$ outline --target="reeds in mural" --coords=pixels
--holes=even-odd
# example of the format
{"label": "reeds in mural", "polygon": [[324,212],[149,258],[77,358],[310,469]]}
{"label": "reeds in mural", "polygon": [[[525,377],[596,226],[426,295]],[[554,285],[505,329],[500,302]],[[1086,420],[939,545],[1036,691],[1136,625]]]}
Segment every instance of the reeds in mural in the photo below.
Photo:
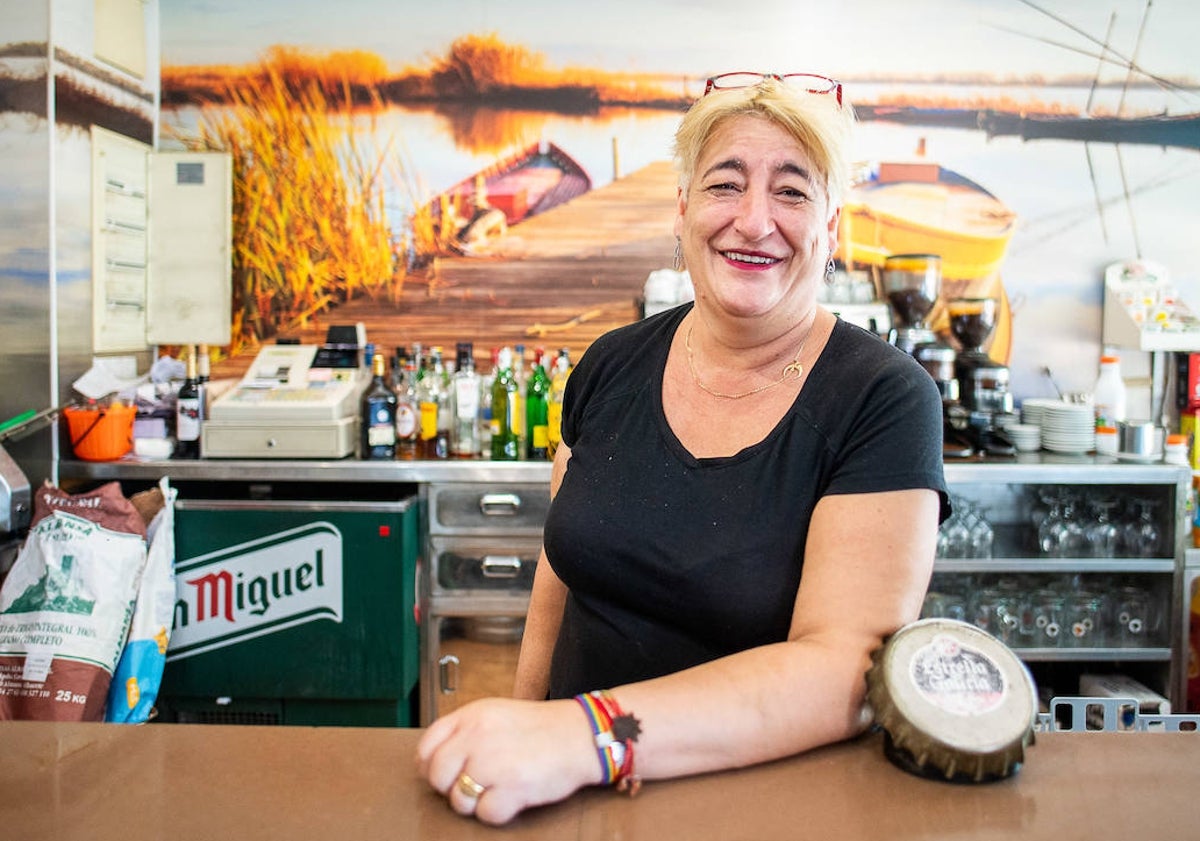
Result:
{"label": "reeds in mural", "polygon": [[220,106],[203,108],[197,137],[183,142],[198,149],[228,151],[233,157],[233,343],[231,356],[302,324],[312,316],[359,295],[398,301],[407,274],[408,233],[393,230],[386,213],[385,196],[394,179],[403,177],[389,149],[371,149],[372,132],[359,124],[376,110],[353,105],[351,96],[329,97],[327,81],[289,77],[287,62],[266,60],[260,73],[230,85]]}

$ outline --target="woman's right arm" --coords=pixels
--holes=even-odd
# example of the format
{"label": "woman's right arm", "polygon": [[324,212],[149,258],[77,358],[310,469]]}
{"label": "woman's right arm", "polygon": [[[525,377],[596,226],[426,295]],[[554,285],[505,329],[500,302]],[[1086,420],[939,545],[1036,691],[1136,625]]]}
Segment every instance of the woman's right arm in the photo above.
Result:
{"label": "woman's right arm", "polygon": [[[562,617],[566,596],[566,588],[550,566],[543,547],[536,569],[515,678],[513,698],[544,701],[548,689],[550,664]],[[558,491],[570,457],[570,449],[564,444],[560,444],[555,453],[550,490],[552,498]]]}

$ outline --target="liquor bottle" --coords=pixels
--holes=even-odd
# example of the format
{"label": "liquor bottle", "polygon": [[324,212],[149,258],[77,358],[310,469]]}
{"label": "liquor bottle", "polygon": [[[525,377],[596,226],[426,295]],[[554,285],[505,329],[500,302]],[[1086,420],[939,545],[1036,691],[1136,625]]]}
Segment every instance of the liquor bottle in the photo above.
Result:
{"label": "liquor bottle", "polygon": [[391,380],[392,387],[399,397],[404,388],[403,382],[406,372],[406,366],[408,359],[408,352],[406,346],[397,346],[395,350],[395,354],[392,361]]}
{"label": "liquor bottle", "polygon": [[418,405],[419,430],[418,445],[418,458],[426,459],[435,457],[436,449],[438,398],[438,379],[425,368],[417,371],[416,393]]}
{"label": "liquor bottle", "polygon": [[481,458],[490,458],[491,454],[492,418],[492,389],[497,371],[499,347],[492,347],[490,357],[490,368],[480,376],[480,396],[478,410],[478,431]]}
{"label": "liquor bottle", "polygon": [[561,348],[554,363],[547,409],[547,434],[549,455],[552,459],[561,439],[561,422],[566,383],[572,367],[569,360],[569,352],[567,348]]}
{"label": "liquor bottle", "polygon": [[432,351],[433,362],[432,371],[438,382],[438,402],[434,458],[441,459],[449,459],[453,422],[453,416],[450,366],[447,365],[440,347],[435,347]]}
{"label": "liquor bottle", "polygon": [[525,456],[531,460],[549,460],[548,429],[548,401],[551,383],[544,366],[544,349],[537,348],[534,355],[533,366],[526,385],[525,407],[526,423],[526,439]]}
{"label": "liquor bottle", "polygon": [[512,364],[512,376],[516,386],[515,422],[514,427],[518,440],[519,454],[518,458],[522,457],[525,451],[527,434],[525,409],[524,405],[526,385],[525,356],[525,347],[522,343],[513,347]]}
{"label": "liquor bottle", "polygon": [[480,396],[480,378],[475,369],[472,342],[459,342],[456,347],[456,370],[452,378],[451,388],[452,402],[452,422],[451,453],[456,458],[476,458],[479,454],[478,420]]}
{"label": "liquor bottle", "polygon": [[361,434],[361,458],[367,460],[390,460],[395,458],[397,397],[387,381],[387,360],[383,354],[377,353],[372,356],[372,368],[373,378],[361,400],[360,418]]}
{"label": "liquor bottle", "polygon": [[413,358],[415,365],[415,369],[416,373],[415,382],[422,380],[426,373],[426,358],[423,352],[423,345],[416,342],[413,346]]}
{"label": "liquor bottle", "polygon": [[449,457],[449,398],[443,382],[444,368],[441,362],[440,348],[433,348],[429,355],[429,365],[418,382],[417,391],[419,408],[420,428],[418,451],[419,459],[444,459]]}
{"label": "liquor bottle", "polygon": [[519,411],[518,391],[512,368],[512,350],[504,346],[499,352],[496,374],[492,389],[491,454],[492,460],[518,460],[520,455],[519,439],[518,435]]}
{"label": "liquor bottle", "polygon": [[204,391],[199,382],[195,349],[189,345],[187,349],[186,370],[186,380],[177,393],[176,406],[176,440],[175,457],[183,459],[196,459],[200,457],[200,452],[203,416],[203,403]]}
{"label": "liquor bottle", "polygon": [[418,458],[418,445],[420,434],[420,415],[419,402],[416,391],[416,363],[410,358],[406,358],[402,370],[397,379],[396,440],[397,459],[413,460]]}

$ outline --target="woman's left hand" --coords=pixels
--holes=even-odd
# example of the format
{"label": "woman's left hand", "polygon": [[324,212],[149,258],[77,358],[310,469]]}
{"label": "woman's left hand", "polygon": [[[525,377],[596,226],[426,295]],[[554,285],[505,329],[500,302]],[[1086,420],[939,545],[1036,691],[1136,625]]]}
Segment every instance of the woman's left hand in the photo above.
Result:
{"label": "woman's left hand", "polygon": [[462,815],[472,815],[487,824],[503,824],[528,807],[560,801],[585,785],[601,782],[601,771],[593,738],[583,712],[573,700],[527,701],[496,698],[473,702],[432,722],[417,746],[418,771],[439,792],[446,796],[451,807]]}

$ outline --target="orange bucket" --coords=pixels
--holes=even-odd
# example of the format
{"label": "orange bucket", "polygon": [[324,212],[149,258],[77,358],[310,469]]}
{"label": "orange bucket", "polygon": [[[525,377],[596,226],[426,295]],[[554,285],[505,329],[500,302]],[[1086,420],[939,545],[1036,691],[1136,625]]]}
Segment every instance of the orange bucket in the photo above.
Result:
{"label": "orange bucket", "polygon": [[129,405],[116,404],[106,407],[67,407],[62,410],[67,422],[72,448],[77,458],[92,461],[105,461],[117,459],[129,452],[133,445],[133,429],[136,407]]}

